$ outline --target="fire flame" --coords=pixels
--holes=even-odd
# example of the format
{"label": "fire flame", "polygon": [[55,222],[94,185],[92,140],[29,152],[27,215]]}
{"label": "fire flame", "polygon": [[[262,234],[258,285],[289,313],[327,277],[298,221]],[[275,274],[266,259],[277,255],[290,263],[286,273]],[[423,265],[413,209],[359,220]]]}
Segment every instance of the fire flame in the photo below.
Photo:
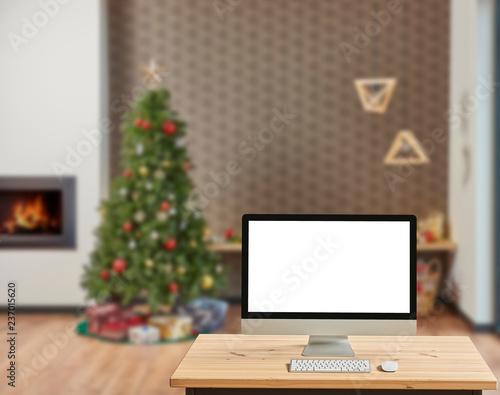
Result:
{"label": "fire flame", "polygon": [[5,227],[9,233],[14,233],[16,228],[23,228],[29,230],[40,228],[47,228],[51,225],[53,225],[43,201],[42,195],[37,195],[32,201],[28,202],[19,201],[14,204],[12,208],[12,218],[4,222]]}

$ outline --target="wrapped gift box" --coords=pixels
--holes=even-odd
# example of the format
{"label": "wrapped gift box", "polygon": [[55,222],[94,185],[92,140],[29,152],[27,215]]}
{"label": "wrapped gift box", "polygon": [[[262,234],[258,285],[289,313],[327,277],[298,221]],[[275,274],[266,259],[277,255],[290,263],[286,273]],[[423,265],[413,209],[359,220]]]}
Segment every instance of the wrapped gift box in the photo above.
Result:
{"label": "wrapped gift box", "polygon": [[177,306],[172,313],[180,315],[186,315],[192,317],[192,325],[195,332],[213,332],[224,327],[226,315],[228,307],[228,303],[224,301],[214,299],[203,298],[192,301],[188,304]]}
{"label": "wrapped gift box", "polygon": [[165,315],[167,316],[154,316],[149,319],[149,324],[158,328],[160,335],[161,339],[180,339],[188,337],[191,335],[192,327],[192,318],[189,316]]}
{"label": "wrapped gift box", "polygon": [[143,325],[139,326],[135,326],[128,329],[128,337],[131,342],[137,344],[151,344],[157,342],[160,338],[160,333],[159,329],[153,326],[147,325]]}
{"label": "wrapped gift box", "polygon": [[[114,303],[108,303],[103,305],[90,307],[86,310],[87,320],[87,332],[100,336],[112,339],[116,336],[121,337],[109,333],[113,331],[120,331],[118,324],[123,324],[126,331],[131,326],[138,325],[142,325],[144,322],[143,318],[135,315],[133,309],[129,307],[124,307]],[[106,334],[103,335],[103,329],[106,329]]]}
{"label": "wrapped gift box", "polygon": [[122,340],[126,340],[128,332],[129,326],[126,322],[108,322],[103,324],[100,332],[100,336],[106,339],[119,341]]}
{"label": "wrapped gift box", "polygon": [[93,306],[86,309],[86,313],[88,324],[88,332],[93,334],[100,335],[103,325],[111,320],[112,321],[118,321],[120,306],[115,303],[108,303],[101,305],[97,306]]}

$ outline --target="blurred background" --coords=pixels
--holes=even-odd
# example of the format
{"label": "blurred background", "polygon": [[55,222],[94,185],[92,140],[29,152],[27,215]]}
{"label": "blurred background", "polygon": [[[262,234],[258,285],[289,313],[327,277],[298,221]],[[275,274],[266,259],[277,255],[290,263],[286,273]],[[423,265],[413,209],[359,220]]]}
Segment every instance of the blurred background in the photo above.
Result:
{"label": "blurred background", "polygon": [[[500,17],[494,0],[302,0],[182,0],[72,0],[0,0],[1,106],[0,183],[0,277],[18,284],[17,307],[29,340],[21,351],[32,368],[19,381],[28,393],[137,393],[149,381],[148,393],[175,391],[168,386],[168,378],[190,345],[190,339],[147,349],[104,342],[74,334],[89,305],[101,305],[110,298],[88,300],[81,284],[84,267],[101,240],[94,233],[104,219],[99,211],[101,199],[113,198],[112,180],[122,177],[123,135],[121,126],[136,100],[151,89],[143,68],[161,76],[160,86],[171,92],[171,106],[187,124],[184,144],[190,157],[193,195],[206,222],[202,243],[216,255],[227,281],[206,306],[195,303],[178,312],[166,309],[165,317],[191,316],[191,329],[202,330],[192,310],[208,308],[216,322],[209,331],[238,332],[241,272],[241,214],[250,213],[416,214],[418,218],[418,272],[419,334],[470,335],[495,374],[500,378],[500,253],[495,249],[500,239],[500,185],[497,107],[499,62],[495,53]],[[27,212],[45,203],[43,232],[29,222],[18,228],[11,220],[19,217],[19,201]],[[111,352],[144,364],[133,375],[127,365],[105,357]],[[136,308],[150,315],[144,291],[134,299]],[[44,346],[53,344],[59,350],[53,358],[44,354]],[[90,363],[85,358],[71,359],[74,354],[103,356]],[[151,373],[151,366],[165,366],[161,374]],[[60,381],[51,382],[55,369],[59,371]],[[54,338],[68,340],[60,348]],[[113,366],[103,374],[102,366]]]}

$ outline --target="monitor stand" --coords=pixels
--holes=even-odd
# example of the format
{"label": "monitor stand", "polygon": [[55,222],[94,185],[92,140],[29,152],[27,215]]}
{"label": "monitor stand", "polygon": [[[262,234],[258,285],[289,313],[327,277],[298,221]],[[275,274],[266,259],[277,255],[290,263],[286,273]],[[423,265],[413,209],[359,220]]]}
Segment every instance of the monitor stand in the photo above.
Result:
{"label": "monitor stand", "polygon": [[349,343],[347,336],[328,336],[310,335],[308,343],[302,353],[303,356],[322,356],[351,357],[355,355],[353,350]]}

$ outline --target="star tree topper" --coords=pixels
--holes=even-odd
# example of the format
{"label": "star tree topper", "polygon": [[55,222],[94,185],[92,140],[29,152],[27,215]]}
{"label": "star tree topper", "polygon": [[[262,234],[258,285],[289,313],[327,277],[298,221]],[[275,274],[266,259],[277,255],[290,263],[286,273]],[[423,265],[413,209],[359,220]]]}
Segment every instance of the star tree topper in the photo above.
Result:
{"label": "star tree topper", "polygon": [[139,70],[145,75],[145,79],[147,83],[151,86],[157,86],[161,82],[162,76],[160,76],[166,72],[165,68],[157,65],[155,61],[151,60],[148,66],[139,68],[141,69]]}

